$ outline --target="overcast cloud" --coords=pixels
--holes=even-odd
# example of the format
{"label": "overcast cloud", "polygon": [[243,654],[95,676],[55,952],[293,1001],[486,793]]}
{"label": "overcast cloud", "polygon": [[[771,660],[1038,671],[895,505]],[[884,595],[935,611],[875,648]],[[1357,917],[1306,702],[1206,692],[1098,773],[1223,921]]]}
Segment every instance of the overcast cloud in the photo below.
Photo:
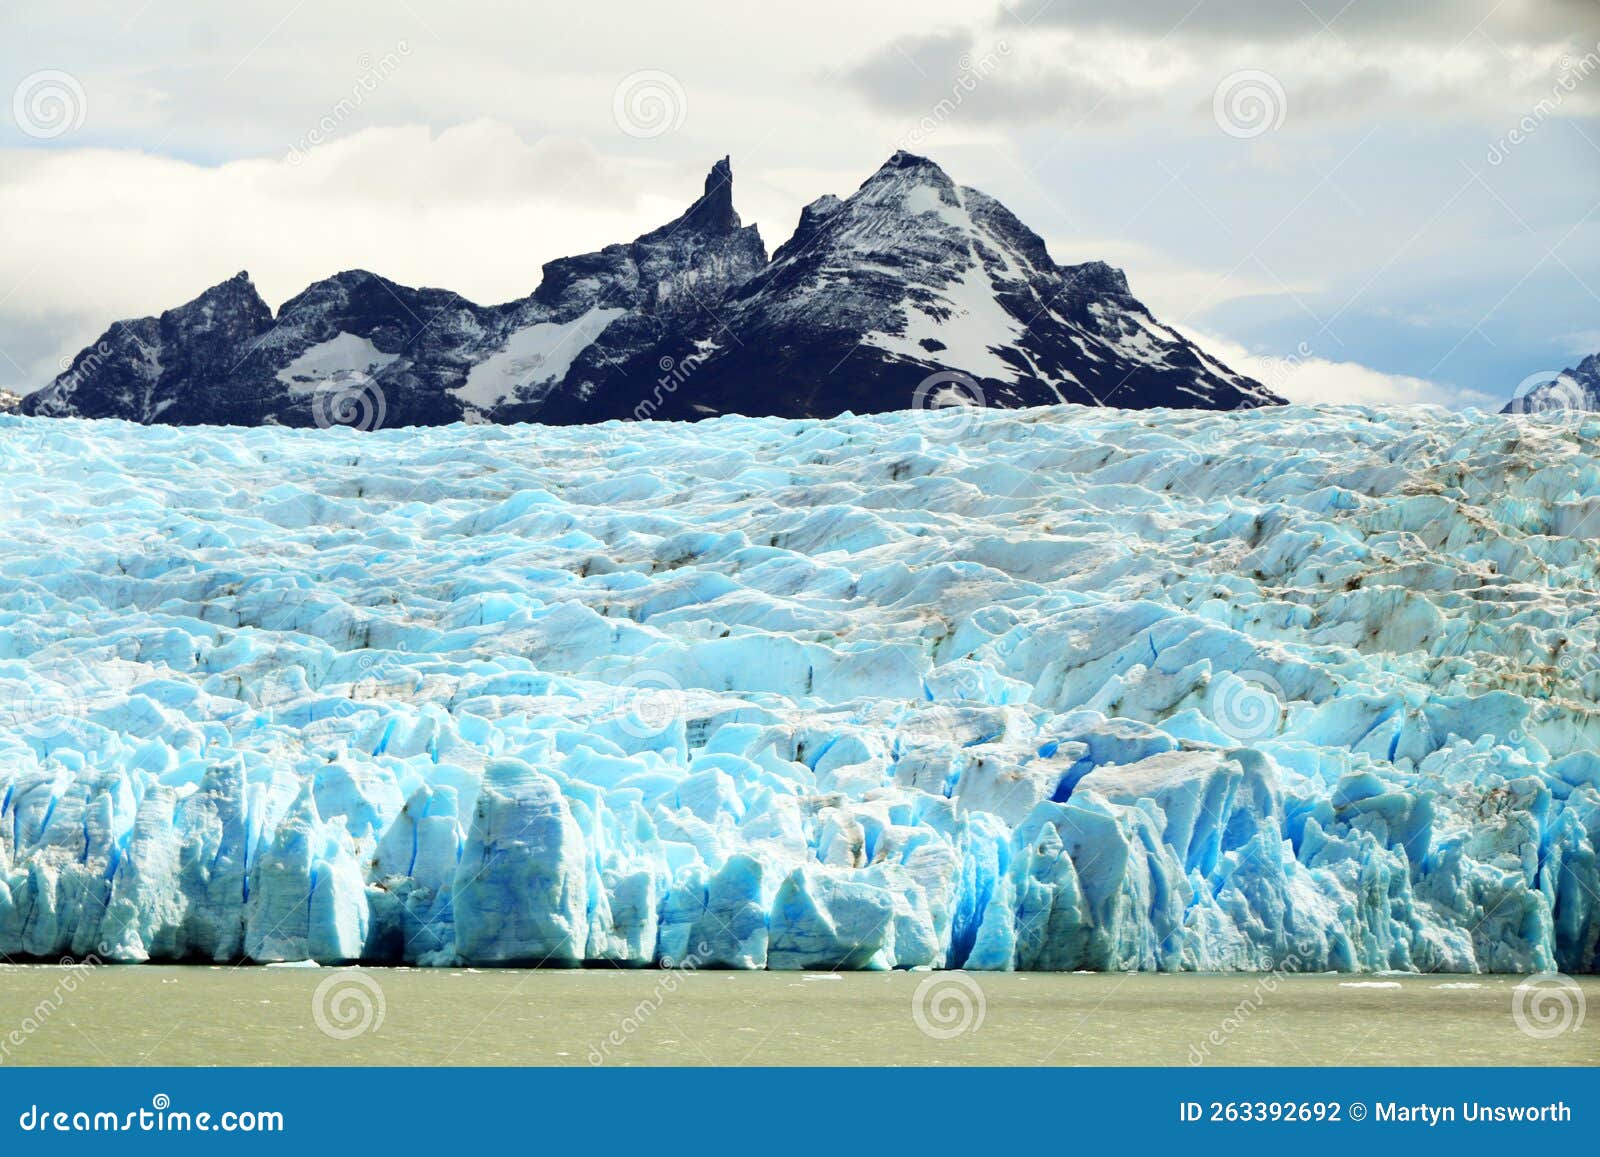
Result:
{"label": "overcast cloud", "polygon": [[1289,0],[1031,1],[986,9],[965,2],[608,4],[237,3],[73,1],[0,13],[0,388],[34,389],[114,318],[158,312],[247,267],[273,305],[339,268],[366,267],[407,283],[446,286],[487,302],[529,293],[545,260],[633,237],[681,211],[715,158],[733,154],[738,207],[775,248],[790,232],[801,206],[823,192],[847,193],[898,146],[932,155],[958,180],[997,195],[1046,237],[1058,261],[1113,260],[1162,318],[1191,329],[1241,368],[1294,366],[1289,389],[1351,399],[1493,404],[1529,374],[1569,364],[1600,347],[1600,10],[1595,0]]}

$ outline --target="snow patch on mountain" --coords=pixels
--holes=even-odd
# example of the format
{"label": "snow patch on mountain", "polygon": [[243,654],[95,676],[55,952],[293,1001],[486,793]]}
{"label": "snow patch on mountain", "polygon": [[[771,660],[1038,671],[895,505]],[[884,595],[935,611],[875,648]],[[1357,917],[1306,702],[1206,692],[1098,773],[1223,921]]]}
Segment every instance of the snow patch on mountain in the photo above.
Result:
{"label": "snow patch on mountain", "polygon": [[374,375],[397,359],[400,355],[381,351],[367,338],[341,331],[336,337],[311,346],[276,374],[277,379],[296,393],[312,391],[321,383],[347,377],[354,373]]}
{"label": "snow patch on mountain", "polygon": [[925,364],[935,359],[940,365],[981,377],[1016,382],[1019,369],[1003,358],[999,351],[1011,347],[1022,334],[1024,326],[1005,312],[996,301],[979,268],[968,267],[931,300],[908,305],[904,326],[900,333],[871,332],[864,339],[868,344]]}
{"label": "snow patch on mountain", "polygon": [[531,386],[548,386],[565,377],[573,362],[600,337],[611,322],[627,312],[619,308],[608,309],[594,306],[576,318],[565,322],[542,322],[514,331],[501,348],[471,368],[464,384],[455,391],[461,400],[479,410],[491,410],[513,398],[535,402],[539,395],[525,389]]}
{"label": "snow patch on mountain", "polygon": [[713,165],[700,196],[677,218],[626,243],[547,263],[532,295],[500,306],[480,306],[445,290],[407,288],[364,270],[346,271],[312,285],[273,314],[244,273],[157,317],[118,323],[53,382],[21,404],[32,415],[121,418],[170,424],[313,425],[358,410],[315,405],[316,385],[357,373],[389,425],[439,425],[465,418],[569,424],[640,418],[690,419],[720,412],[815,417],[913,408],[924,401],[923,380],[938,373],[966,375],[968,399],[1009,408],[1066,401],[1143,408],[1175,404],[1229,410],[1277,403],[1273,392],[1204,358],[1177,333],[1153,326],[1120,272],[1096,262],[1060,267],[1037,236],[992,197],[956,184],[934,162],[901,151],[845,198],[826,196],[806,207],[793,236],[770,258],[757,228],[744,225],[733,205],[731,162]]}

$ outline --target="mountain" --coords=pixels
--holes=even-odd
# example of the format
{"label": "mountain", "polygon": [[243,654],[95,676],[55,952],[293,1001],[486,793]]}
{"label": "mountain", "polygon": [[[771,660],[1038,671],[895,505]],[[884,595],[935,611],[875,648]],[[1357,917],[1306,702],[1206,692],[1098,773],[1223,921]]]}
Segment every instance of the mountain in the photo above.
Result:
{"label": "mountain", "polygon": [[1600,411],[1600,353],[1588,357],[1577,366],[1546,379],[1541,375],[1531,378],[1504,409],[1502,413],[1534,413],[1567,410]]}
{"label": "mountain", "polygon": [[22,400],[22,396],[0,388],[0,414],[16,412],[20,407]]}
{"label": "mountain", "polygon": [[1041,239],[1001,204],[978,190],[956,186],[935,163],[899,152],[845,201],[828,195],[806,207],[797,230],[762,273],[739,287],[657,359],[674,366],[678,389],[642,362],[629,365],[591,398],[563,397],[556,410],[567,421],[596,403],[605,414],[684,418],[727,412],[803,416],[899,409],[942,401],[926,394],[925,381],[941,371],[962,377],[932,384],[951,400],[1014,408],[1063,402],[1130,407],[1247,408],[1281,401],[1260,384],[1231,372],[1159,322],[1131,293],[1123,273],[1100,262],[1058,267]]}
{"label": "mountain", "polygon": [[505,420],[535,417],[549,393],[603,378],[612,363],[664,339],[701,294],[715,299],[765,266],[767,254],[755,228],[742,228],[731,202],[731,169],[725,159],[711,170],[703,196],[679,219],[631,243],[549,263],[540,287],[531,297],[499,307],[482,307],[446,290],[408,288],[366,271],[347,271],[316,283],[283,305],[275,319],[244,272],[158,318],[117,323],[48,387],[24,400],[24,412],[49,416],[120,417],[140,422],[313,425],[437,425],[480,415]]}
{"label": "mountain", "polygon": [[169,424],[436,425],[465,419],[576,424],[619,418],[697,418],[723,413],[803,417],[961,403],[1011,408],[1067,401],[1125,407],[1248,408],[1282,402],[1264,386],[1230,371],[1155,318],[1131,293],[1123,273],[1100,262],[1057,266],[1040,238],[995,199],[954,183],[934,162],[900,151],[846,199],[826,195],[805,208],[794,235],[769,258],[761,236],[734,210],[729,159],[712,167],[701,195],[680,217],[628,243],[548,263],[532,295],[501,306],[480,306],[444,289],[411,289],[365,271],[348,271],[314,284],[273,314],[244,272],[161,316],[116,323],[47,387],[23,399],[22,412],[47,416],[110,417]]}

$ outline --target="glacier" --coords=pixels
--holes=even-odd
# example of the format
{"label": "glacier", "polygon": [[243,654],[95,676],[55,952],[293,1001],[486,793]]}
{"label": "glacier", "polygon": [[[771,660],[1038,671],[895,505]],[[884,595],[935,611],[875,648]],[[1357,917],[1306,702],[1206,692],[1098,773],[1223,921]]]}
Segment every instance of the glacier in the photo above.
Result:
{"label": "glacier", "polygon": [[1595,971],[1600,931],[1599,659],[1600,417],[1292,407],[1225,413],[1055,407],[1016,411],[959,408],[829,419],[380,430],[190,429],[0,415],[0,954],[43,959],[854,969]]}

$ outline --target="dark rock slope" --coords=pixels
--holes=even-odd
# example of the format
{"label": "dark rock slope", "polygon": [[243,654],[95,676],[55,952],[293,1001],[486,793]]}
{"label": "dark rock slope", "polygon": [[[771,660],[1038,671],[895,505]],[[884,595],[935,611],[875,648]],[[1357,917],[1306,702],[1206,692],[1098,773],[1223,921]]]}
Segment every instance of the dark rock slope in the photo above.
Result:
{"label": "dark rock slope", "polygon": [[162,316],[117,323],[50,385],[22,400],[24,413],[182,424],[427,425],[469,420],[581,423],[617,418],[696,418],[719,414],[825,416],[957,403],[1009,407],[1071,402],[1129,407],[1248,408],[1282,401],[1260,384],[1230,371],[1158,321],[1132,296],[1122,273],[1100,262],[1057,266],[1041,239],[992,197],[956,184],[932,161],[899,152],[846,200],[827,195],[805,208],[796,232],[769,260],[757,229],[743,224],[733,206],[731,168],[726,158],[711,169],[703,195],[677,219],[626,244],[551,262],[532,296],[500,306],[483,307],[445,290],[408,288],[361,270],[317,282],[273,314],[243,272]]}
{"label": "dark rock slope", "polygon": [[1555,375],[1535,375],[1527,380],[1504,409],[1502,413],[1543,413],[1555,411],[1600,411],[1600,353],[1588,357],[1576,366]]}

